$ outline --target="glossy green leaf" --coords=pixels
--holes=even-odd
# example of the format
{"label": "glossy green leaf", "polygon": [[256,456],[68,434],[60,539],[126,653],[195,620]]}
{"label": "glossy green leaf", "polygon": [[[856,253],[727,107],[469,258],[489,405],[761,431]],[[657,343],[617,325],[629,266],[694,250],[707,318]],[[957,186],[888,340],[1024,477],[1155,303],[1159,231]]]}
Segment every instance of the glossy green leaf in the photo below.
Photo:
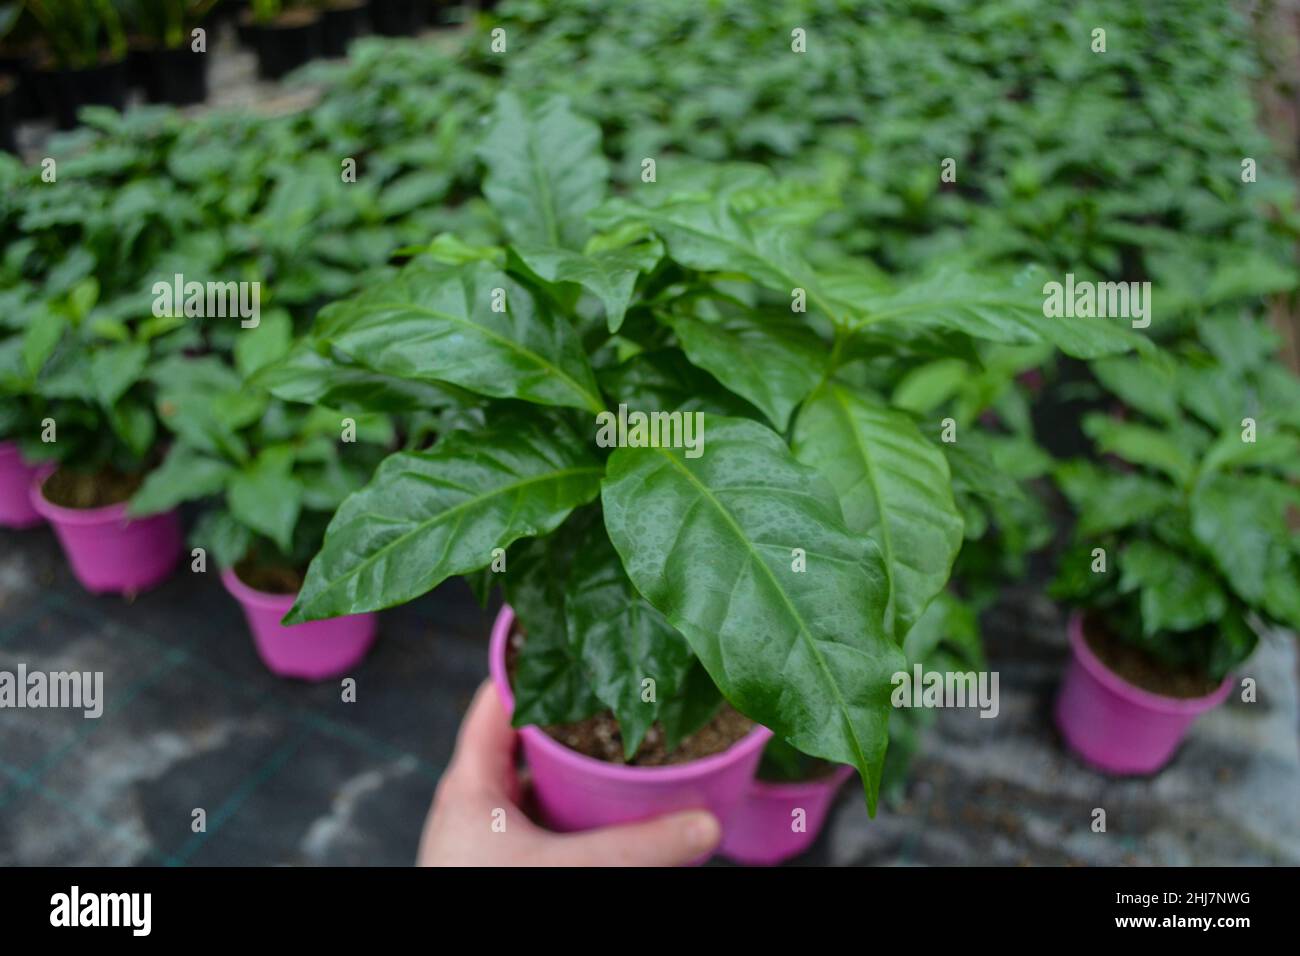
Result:
{"label": "glossy green leaf", "polygon": [[662,703],[677,693],[695,659],[684,637],[658,611],[636,592],[602,526],[596,525],[593,533],[580,545],[568,583],[565,605],[569,643],[585,667],[593,693],[616,714],[622,736],[625,758],[632,758],[652,724],[658,719]]}
{"label": "glossy green leaf", "polygon": [[559,525],[573,508],[594,498],[603,469],[568,425],[541,416],[524,420],[506,419],[477,432],[452,432],[427,452],[394,454],[385,460],[367,486],[347,499],[332,520],[321,551],[312,563],[298,600],[285,621],[291,623],[380,609],[399,604],[425,593],[450,576],[466,573],[490,564],[493,548],[504,548],[521,537],[545,534]]}
{"label": "glossy green leaf", "polygon": [[691,460],[675,449],[620,448],[611,456],[602,490],[606,526],[634,585],[687,639],[723,694],[743,713],[768,726],[803,752],[860,768],[873,813],[886,744],[891,676],[903,666],[904,658],[883,624],[889,594],[878,547],[845,527],[835,492],[819,473],[795,460],[777,434],[752,421],[706,416],[707,453]]}
{"label": "glossy green leaf", "polygon": [[261,369],[251,379],[253,385],[267,390],[276,397],[286,401],[344,409],[358,408],[366,411],[387,412],[420,411],[439,407],[455,401],[458,395],[472,396],[446,384],[410,380],[381,374],[364,367],[333,360],[320,352],[318,344],[309,338],[297,342],[283,359]]}
{"label": "glossy green leaf", "polygon": [[825,476],[837,493],[847,528],[875,542],[883,557],[889,595],[885,624],[900,644],[932,599],[943,589],[962,541],[963,523],[952,496],[949,468],[943,453],[922,435],[912,419],[877,400],[834,383],[826,383],[806,402],[796,421],[792,443],[795,456]]}
{"label": "glossy green leaf", "polygon": [[1044,296],[1035,279],[1043,277],[1039,272],[1003,279],[949,268],[906,283],[893,290],[860,285],[850,288],[844,285],[831,287],[828,293],[852,317],[858,328],[868,329],[878,323],[926,327],[956,331],[986,341],[1010,344],[1049,342],[1075,358],[1093,359],[1138,349],[1148,353],[1152,348],[1149,338],[1129,328],[1125,319],[1048,317],[1044,314]]}
{"label": "glossy green leaf", "polygon": [[566,582],[579,555],[578,544],[586,538],[588,526],[599,522],[590,514],[591,508],[578,511],[555,532],[543,538],[527,538],[508,549],[506,571],[500,576],[507,599],[513,608],[524,639],[514,665],[512,681],[516,707],[512,719],[515,726],[563,724],[578,721],[604,710],[606,706],[594,694],[585,665],[569,640],[565,608]]}
{"label": "glossy green leaf", "polygon": [[494,398],[518,398],[541,404],[578,407],[598,412],[604,408],[595,379],[571,323],[534,299],[528,290],[485,263],[454,267],[409,266],[398,278],[323,311],[317,325],[317,337],[377,373],[422,382],[447,382]]}
{"label": "glossy green leaf", "polygon": [[819,382],[826,366],[829,350],[813,332],[803,325],[760,320],[747,316],[737,316],[716,322],[685,315],[663,315],[662,320],[673,328],[683,349],[694,364],[710,373],[731,390],[761,410],[778,430],[784,431],[794,410]]}

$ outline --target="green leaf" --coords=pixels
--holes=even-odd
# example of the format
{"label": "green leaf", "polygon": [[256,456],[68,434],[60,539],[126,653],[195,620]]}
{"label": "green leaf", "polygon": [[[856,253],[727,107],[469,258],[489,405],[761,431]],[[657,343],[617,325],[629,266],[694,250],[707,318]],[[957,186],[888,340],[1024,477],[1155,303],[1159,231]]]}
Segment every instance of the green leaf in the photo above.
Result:
{"label": "green leaf", "polygon": [[156,434],[157,421],[151,409],[139,402],[126,397],[114,405],[107,414],[110,426],[115,434],[136,458],[143,458],[152,447]]}
{"label": "green leaf", "polygon": [[576,282],[600,300],[605,311],[608,329],[612,334],[620,328],[633,293],[637,277],[652,270],[663,256],[662,243],[651,242],[583,255],[563,248],[535,246],[516,246],[515,251],[531,271],[548,282]]}
{"label": "green leaf", "polygon": [[952,477],[952,487],[955,492],[972,495],[984,499],[999,499],[1009,501],[1021,501],[1025,499],[1024,491],[1016,481],[994,462],[990,448],[976,441],[965,440],[958,442],[943,442],[941,448],[947,459]]}
{"label": "green leaf", "polygon": [[62,313],[50,308],[34,309],[35,316],[28,326],[22,338],[22,353],[27,371],[31,376],[35,376],[40,372],[58,344],[64,332],[67,322]]}
{"label": "green leaf", "polygon": [[1103,385],[1128,405],[1150,417],[1165,422],[1175,421],[1179,416],[1177,383],[1172,371],[1165,363],[1128,357],[1114,357],[1093,362],[1091,369]]}
{"label": "green leaf", "polygon": [[[720,690],[740,710],[809,755],[856,765],[867,783],[868,806],[874,812],[886,744],[892,675],[904,666],[903,654],[886,632],[883,619],[889,595],[877,547],[845,527],[835,492],[818,472],[796,461],[777,434],[752,421],[708,416],[705,420],[709,453],[689,460],[678,449],[620,448],[611,455],[602,492],[606,526],[634,585],[687,639]],[[796,548],[806,555],[807,570],[800,573]]]}
{"label": "green leaf", "polygon": [[1300,436],[1278,431],[1271,421],[1258,421],[1255,441],[1243,441],[1241,430],[1230,429],[1221,435],[1204,455],[1200,467],[1201,481],[1226,469],[1238,467],[1249,467],[1277,469],[1285,474],[1300,475]]}
{"label": "green leaf", "polygon": [[1176,490],[1163,481],[1138,473],[1114,474],[1088,461],[1072,461],[1059,464],[1055,473],[1056,481],[1078,516],[1077,532],[1084,536],[1099,535],[1156,519],[1163,513],[1180,505]]}
{"label": "green leaf", "polygon": [[149,358],[149,346],[139,343],[111,345],[94,350],[91,357],[90,370],[91,379],[100,403],[106,408],[111,408],[126,391],[142,377]]}
{"label": "green leaf", "polygon": [[636,354],[614,368],[604,370],[599,374],[600,382],[615,403],[627,404],[632,409],[702,411],[734,417],[760,417],[758,410],[722,386],[715,378],[691,363],[681,351],[675,348],[665,348]]}
{"label": "green leaf", "polygon": [[697,658],[692,657],[691,665],[676,694],[661,703],[659,714],[659,721],[664,733],[664,744],[668,753],[676,750],[683,740],[703,727],[715,716],[724,700],[709,674]]}
{"label": "green leaf", "polygon": [[1199,484],[1190,497],[1192,532],[1237,594],[1251,606],[1259,606],[1265,599],[1269,581],[1290,567],[1293,555],[1291,536],[1285,521],[1288,507],[1300,507],[1300,491],[1272,478],[1246,475],[1220,476]]}
{"label": "green leaf", "polygon": [[793,411],[821,379],[829,353],[821,339],[807,327],[790,322],[762,321],[748,315],[731,317],[721,321],[708,321],[688,315],[670,314],[659,317],[675,331],[684,351],[694,364],[710,373],[729,389],[761,410],[778,430],[785,430]]}
{"label": "green leaf", "polygon": [[821,294],[819,278],[797,250],[801,236],[798,232],[776,224],[756,222],[735,212],[724,199],[669,203],[651,209],[620,199],[613,199],[592,217],[602,228],[617,229],[636,223],[654,231],[665,242],[672,258],[681,265],[702,272],[735,275],[782,294],[792,302],[795,289],[805,290],[808,305],[821,311],[832,319],[838,319],[845,311],[843,304],[834,304]]}
{"label": "green leaf", "polygon": [[224,508],[213,508],[202,513],[190,537],[192,543],[206,550],[220,568],[231,567],[247,555],[252,545],[252,532],[243,524],[238,521]]}
{"label": "green leaf", "polygon": [[923,436],[911,418],[868,396],[828,382],[809,399],[798,416],[791,445],[796,457],[825,475],[837,493],[847,529],[876,543],[883,557],[889,595],[884,623],[900,644],[932,599],[944,588],[962,541],[964,524],[952,497],[949,467],[943,453]]}
{"label": "green leaf", "polygon": [[[591,535],[579,548],[574,570],[569,577],[565,605],[569,643],[583,663],[595,695],[616,714],[622,736],[625,759],[631,759],[660,713],[661,703],[676,694],[695,659],[683,636],[636,592],[603,528],[596,525]],[[653,681],[649,700],[645,700],[647,679]]]}
{"label": "green leaf", "polygon": [[261,369],[284,358],[289,352],[293,336],[292,320],[287,312],[277,309],[264,314],[255,328],[238,330],[234,350],[235,366],[245,378],[249,378]]}
{"label": "green leaf", "polygon": [[[317,336],[373,371],[400,378],[424,382],[448,382],[493,398],[518,398],[542,404],[583,408],[598,413],[605,406],[575,330],[564,317],[555,315],[523,287],[489,265],[480,263],[458,267],[411,266],[391,281],[322,311],[318,319]],[[505,311],[495,311],[494,306],[504,303]]]}
{"label": "green leaf", "polygon": [[490,126],[477,152],[488,169],[483,181],[483,192],[495,210],[513,243],[581,249],[590,231],[584,216],[603,201],[610,169],[601,149],[600,131],[596,124],[572,112],[566,97],[554,96],[529,112],[512,92],[501,92],[496,100]]}
{"label": "green leaf", "polygon": [[232,470],[227,463],[178,445],[171,450],[161,465],[149,474],[129,504],[129,514],[137,516],[159,513],[171,510],[182,502],[199,499],[220,492]]}
{"label": "green leaf", "polygon": [[1190,555],[1180,554],[1149,540],[1139,538],[1120,551],[1119,562],[1121,573],[1119,588],[1121,593],[1139,592],[1139,604],[1144,633],[1149,637],[1165,631],[1189,631],[1217,621],[1227,612],[1227,600],[1213,574],[1199,567]]}
{"label": "green leaf", "polygon": [[451,575],[463,574],[490,564],[493,548],[503,548],[522,537],[544,534],[558,526],[573,508],[596,497],[602,466],[588,454],[580,437],[564,423],[533,417],[524,420],[506,419],[482,430],[448,434],[429,452],[395,454],[386,459],[367,486],[347,499],[331,521],[322,549],[311,564],[302,590],[286,624],[392,607],[427,592]]}
{"label": "green leaf", "polygon": [[593,692],[583,663],[569,640],[565,612],[566,583],[578,553],[578,545],[594,520],[589,508],[576,513],[554,533],[542,538],[528,538],[510,548],[502,580],[507,600],[513,608],[525,637],[515,663],[512,681],[516,702],[512,721],[514,726],[563,724],[582,720],[606,709]]}
{"label": "green leaf", "polygon": [[1003,279],[947,268],[889,291],[859,283],[853,286],[826,283],[828,293],[854,320],[858,329],[868,330],[880,322],[957,331],[978,339],[1007,344],[1030,344],[1047,341],[1071,356],[1087,360],[1138,349],[1149,353],[1153,348],[1149,340],[1124,326],[1121,319],[1048,318],[1044,313],[1044,298],[1035,279],[1042,275],[1034,270],[1013,278]]}
{"label": "green leaf", "polygon": [[347,410],[353,408],[378,412],[405,412],[426,410],[441,407],[453,402],[461,395],[472,401],[473,396],[445,384],[407,380],[381,374],[361,366],[347,364],[320,353],[318,343],[309,338],[297,342],[283,359],[260,369],[251,379],[251,384],[285,401]]}
{"label": "green leaf", "polygon": [[227,504],[233,516],[254,531],[272,540],[282,552],[291,552],[293,532],[302,506],[303,488],[300,482],[292,473],[292,450],[277,447],[264,450],[245,468],[230,477],[227,492]]}
{"label": "green leaf", "polygon": [[1101,414],[1091,414],[1084,418],[1083,429],[1097,444],[1099,451],[1117,455],[1129,463],[1157,469],[1182,486],[1188,484],[1195,475],[1196,463],[1191,454],[1168,432],[1142,425],[1117,420]]}

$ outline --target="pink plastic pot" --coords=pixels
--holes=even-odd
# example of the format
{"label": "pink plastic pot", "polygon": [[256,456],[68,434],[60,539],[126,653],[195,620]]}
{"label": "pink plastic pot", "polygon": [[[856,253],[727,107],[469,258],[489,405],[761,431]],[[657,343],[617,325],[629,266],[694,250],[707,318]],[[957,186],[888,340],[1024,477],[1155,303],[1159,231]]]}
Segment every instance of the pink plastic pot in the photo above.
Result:
{"label": "pink plastic pot", "polygon": [[30,490],[38,475],[38,467],[27,463],[23,457],[16,442],[6,441],[0,443],[0,528],[23,529],[36,526],[43,520],[39,512],[32,506]]}
{"label": "pink plastic pot", "polygon": [[733,861],[750,865],[775,865],[807,851],[822,829],[839,788],[855,773],[853,767],[841,766],[822,779],[801,782],[779,783],[755,780],[742,805],[730,821],[720,852]]}
{"label": "pink plastic pot", "polygon": [[70,509],[48,502],[41,490],[48,474],[40,474],[30,487],[30,501],[34,509],[48,521],[55,531],[75,577],[91,593],[139,593],[159,584],[172,573],[182,553],[182,530],[178,514],[173,511],[138,519],[126,517],[127,503],[89,509]]}
{"label": "pink plastic pot", "polygon": [[1169,761],[1197,716],[1221,704],[1231,691],[1231,676],[1209,695],[1187,699],[1167,697],[1134,686],[1108,669],[1097,657],[1084,639],[1082,614],[1075,612],[1069,620],[1068,631],[1072,654],[1055,706],[1056,723],[1069,746],[1088,763],[1108,773],[1123,775],[1147,774],[1159,770]]}
{"label": "pink plastic pot", "polygon": [[[684,764],[661,767],[639,767],[614,764],[588,757],[562,745],[534,725],[519,729],[525,758],[532,772],[533,787],[543,819],[554,831],[569,832],[638,821],[686,809],[707,809],[719,820],[725,834],[753,779],[763,748],[772,732],[760,725],[726,751]],[[490,648],[490,674],[509,714],[513,712],[514,698],[506,673],[506,650],[514,618],[512,608],[504,605],[494,623]]]}
{"label": "pink plastic pot", "polygon": [[377,631],[377,615],[372,612],[287,626],[280,623],[295,601],[295,595],[268,593],[253,589],[238,578],[233,569],[224,569],[221,575],[222,583],[241,605],[259,655],[269,670],[280,676],[317,681],[345,674],[362,660],[373,644]]}

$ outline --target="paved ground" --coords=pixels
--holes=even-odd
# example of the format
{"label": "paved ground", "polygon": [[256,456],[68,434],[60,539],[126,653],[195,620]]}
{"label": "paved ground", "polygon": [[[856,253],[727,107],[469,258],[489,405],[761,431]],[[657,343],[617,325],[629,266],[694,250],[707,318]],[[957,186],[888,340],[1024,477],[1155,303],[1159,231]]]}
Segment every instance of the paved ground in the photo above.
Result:
{"label": "paved ground", "polygon": [[[0,533],[0,670],[103,670],[106,705],[100,720],[58,710],[0,710],[0,864],[405,864],[411,861],[423,815],[470,695],[486,672],[486,636],[491,618],[457,582],[382,618],[381,639],[356,672],[357,702],[343,703],[337,684],[309,685],[274,678],[259,664],[238,609],[215,578],[182,571],[164,586],[133,601],[90,597],[71,579],[49,530]],[[1295,651],[1285,640],[1269,646],[1248,670],[1260,681],[1259,704],[1231,703],[1202,721],[1171,767],[1155,779],[1117,783],[1091,772],[1062,751],[1046,715],[1066,648],[1053,607],[1021,594],[987,620],[992,665],[1001,672],[1002,716],[981,721],[974,712],[946,713],[929,734],[900,800],[869,821],[854,789],[846,787],[827,832],[802,862],[867,864],[964,863],[1300,863],[1300,768]],[[202,807],[208,816],[207,833],[191,833],[192,810]],[[1091,832],[1091,810],[1107,809],[1107,833]]]}

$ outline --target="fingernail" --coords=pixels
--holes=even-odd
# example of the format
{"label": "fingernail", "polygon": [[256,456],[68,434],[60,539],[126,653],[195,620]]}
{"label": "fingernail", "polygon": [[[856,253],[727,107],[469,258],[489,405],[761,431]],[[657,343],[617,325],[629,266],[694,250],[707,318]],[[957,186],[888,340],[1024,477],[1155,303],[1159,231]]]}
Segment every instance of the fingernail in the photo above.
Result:
{"label": "fingernail", "polygon": [[688,845],[694,852],[704,852],[710,850],[717,845],[721,836],[720,825],[714,816],[707,812],[701,811],[690,814],[684,825],[685,837]]}

